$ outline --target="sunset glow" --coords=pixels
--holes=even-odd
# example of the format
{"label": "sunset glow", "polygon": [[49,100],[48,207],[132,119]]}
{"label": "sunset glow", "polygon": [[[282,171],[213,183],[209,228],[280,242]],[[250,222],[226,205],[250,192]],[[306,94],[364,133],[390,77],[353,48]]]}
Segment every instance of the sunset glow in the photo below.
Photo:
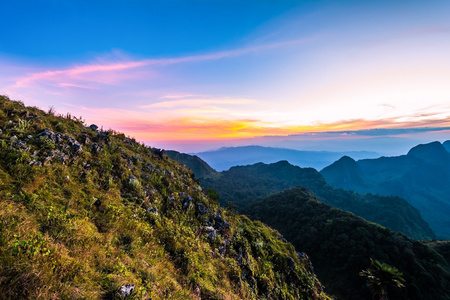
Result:
{"label": "sunset glow", "polygon": [[[209,141],[244,139],[266,136],[285,136],[310,132],[338,131],[389,128],[450,127],[450,3],[436,0],[431,6],[419,1],[380,1],[363,4],[357,1],[345,1],[338,5],[328,1],[261,2],[231,1],[221,3],[193,2],[188,12],[182,2],[172,1],[159,5],[143,2],[131,4],[125,8],[115,2],[106,8],[99,3],[82,2],[64,7],[46,1],[39,8],[39,20],[35,14],[36,4],[20,7],[13,4],[0,4],[7,17],[0,31],[3,38],[0,47],[0,93],[34,106],[44,108],[53,107],[61,114],[68,112],[105,128],[114,128],[149,144],[182,149],[187,141],[203,141],[206,149]],[[18,25],[11,21],[19,18],[26,23]],[[115,18],[122,20],[117,24],[110,22]]]}

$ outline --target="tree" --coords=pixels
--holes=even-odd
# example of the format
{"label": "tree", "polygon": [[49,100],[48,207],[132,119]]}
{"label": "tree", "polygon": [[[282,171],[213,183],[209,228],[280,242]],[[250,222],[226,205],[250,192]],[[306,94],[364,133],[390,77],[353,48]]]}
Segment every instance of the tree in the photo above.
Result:
{"label": "tree", "polygon": [[377,296],[379,296],[379,300],[388,300],[387,293],[387,288],[390,284],[395,287],[404,287],[403,282],[406,280],[402,277],[403,273],[399,272],[397,268],[391,266],[385,263],[382,263],[377,260],[371,260],[371,266],[366,270],[361,271],[359,274],[362,276],[367,277],[367,285],[371,291],[373,295],[373,300]]}

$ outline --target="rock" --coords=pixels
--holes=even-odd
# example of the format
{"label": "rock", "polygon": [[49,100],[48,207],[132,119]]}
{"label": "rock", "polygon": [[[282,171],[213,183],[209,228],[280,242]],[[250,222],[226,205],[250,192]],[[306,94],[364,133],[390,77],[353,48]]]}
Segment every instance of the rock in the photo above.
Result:
{"label": "rock", "polygon": [[[27,135],[27,139],[30,139],[34,136],[31,135]],[[0,133],[1,135],[1,131],[0,129]]]}
{"label": "rock", "polygon": [[100,131],[98,132],[98,136],[101,140],[103,138],[107,138],[109,136],[109,132],[105,131]]}
{"label": "rock", "polygon": [[280,234],[279,233],[278,238],[279,240],[285,243],[287,243],[287,240]]}
{"label": "rock", "polygon": [[0,131],[0,135],[3,133],[1,128]]}
{"label": "rock", "polygon": [[230,227],[229,223],[224,220],[220,214],[213,214],[214,226],[215,229],[222,233],[227,229]]}
{"label": "rock", "polygon": [[85,145],[91,142],[90,141],[90,140],[87,134],[85,133],[83,133],[80,137],[80,142]]}
{"label": "rock", "polygon": [[71,137],[67,136],[67,138],[66,138],[70,147],[71,147],[71,150],[76,153],[79,153],[83,151],[82,148],[82,146],[78,141]]}
{"label": "rock", "polygon": [[17,136],[13,135],[15,136],[11,136],[10,138],[11,142],[17,142],[18,140]]}
{"label": "rock", "polygon": [[155,214],[157,217],[158,213],[158,210],[154,207],[149,207],[145,210],[147,210],[147,212]]}
{"label": "rock", "polygon": [[206,209],[205,205],[201,203],[197,203],[196,206],[196,210],[197,214],[203,215],[207,213],[209,210],[210,209]]}
{"label": "rock", "polygon": [[166,175],[171,176],[172,176],[172,172],[170,172],[170,171],[166,169],[165,172]]}
{"label": "rock", "polygon": [[98,129],[98,126],[94,124],[92,124],[88,127],[91,129],[95,131]]}
{"label": "rock", "polygon": [[214,239],[217,235],[216,230],[214,230],[209,233],[208,234],[208,239],[210,240]]}
{"label": "rock", "polygon": [[188,210],[192,201],[192,198],[190,196],[186,196],[182,205],[182,209],[187,210]]}
{"label": "rock", "polygon": [[96,143],[92,143],[91,147],[91,151],[93,154],[97,154],[101,152],[102,151],[102,147],[98,144]]}
{"label": "rock", "polygon": [[50,128],[46,128],[36,136],[40,137],[42,136],[49,139],[54,142],[56,142],[56,134],[49,129]]}
{"label": "rock", "polygon": [[119,291],[120,296],[125,297],[126,297],[130,296],[134,289],[135,289],[135,285],[133,284],[125,284],[123,285],[122,285]]}

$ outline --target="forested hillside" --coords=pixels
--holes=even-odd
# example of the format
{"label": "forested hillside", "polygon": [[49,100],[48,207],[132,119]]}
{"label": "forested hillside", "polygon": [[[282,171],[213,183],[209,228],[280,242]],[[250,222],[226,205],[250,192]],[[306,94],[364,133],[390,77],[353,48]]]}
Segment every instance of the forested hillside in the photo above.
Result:
{"label": "forested hillside", "polygon": [[450,299],[450,266],[444,257],[448,257],[448,243],[430,243],[430,247],[423,243],[409,239],[403,234],[393,232],[381,226],[366,221],[350,213],[332,207],[319,201],[308,189],[298,187],[268,197],[262,201],[245,208],[244,212],[250,216],[278,229],[285,237],[294,244],[299,251],[304,251],[309,254],[317,273],[329,291],[340,299],[353,300],[370,299],[370,293],[365,283],[365,279],[359,276],[359,272],[369,266],[371,258],[384,262],[399,269],[405,280],[405,288],[392,288],[388,290],[389,299],[421,300],[428,299]]}

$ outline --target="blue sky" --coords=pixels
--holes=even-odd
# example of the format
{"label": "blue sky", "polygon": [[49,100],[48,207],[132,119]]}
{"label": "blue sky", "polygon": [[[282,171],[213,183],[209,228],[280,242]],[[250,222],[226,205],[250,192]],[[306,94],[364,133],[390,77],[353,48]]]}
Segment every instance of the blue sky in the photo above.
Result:
{"label": "blue sky", "polygon": [[357,130],[379,128],[440,127],[438,131],[429,136],[428,131],[394,137],[425,141],[429,138],[447,139],[448,131],[441,129],[450,125],[450,1],[168,1],[1,1],[2,25],[0,29],[0,93],[45,109],[53,105],[58,112],[84,116],[87,122],[123,131],[151,145],[184,151],[205,150],[222,145],[253,143],[256,136],[285,136],[310,132]]}

